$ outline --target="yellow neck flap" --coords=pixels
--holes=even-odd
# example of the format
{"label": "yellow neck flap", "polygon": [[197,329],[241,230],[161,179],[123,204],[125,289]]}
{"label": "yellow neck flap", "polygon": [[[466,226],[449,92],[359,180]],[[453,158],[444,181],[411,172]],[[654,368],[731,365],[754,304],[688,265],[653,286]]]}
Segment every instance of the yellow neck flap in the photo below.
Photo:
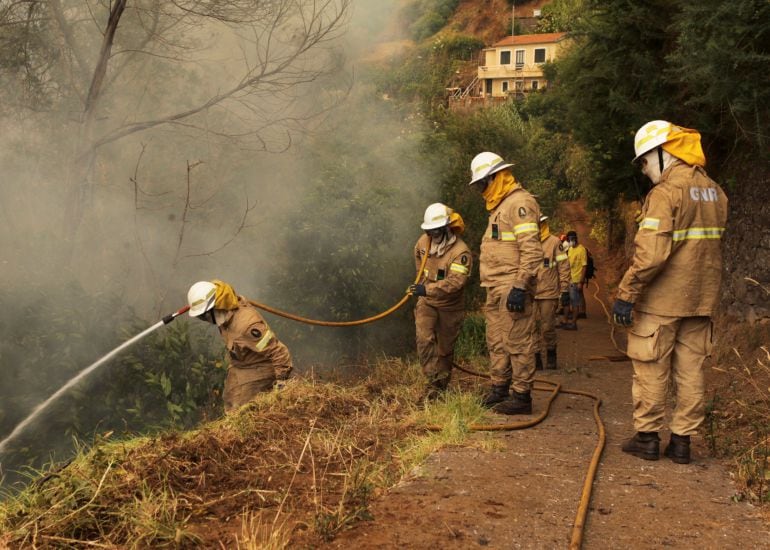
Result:
{"label": "yellow neck flap", "polygon": [[541,242],[545,241],[550,235],[550,231],[549,227],[547,223],[541,223],[540,230],[540,238]]}
{"label": "yellow neck flap", "polygon": [[486,209],[490,211],[494,210],[506,196],[508,196],[512,191],[520,186],[508,169],[505,169],[497,173],[492,181],[483,192],[482,195],[486,201]]}
{"label": "yellow neck flap", "polygon": [[232,310],[238,308],[238,298],[232,286],[220,280],[212,280],[211,282],[215,285],[216,289],[215,302],[215,309],[224,310]]}
{"label": "yellow neck flap", "polygon": [[706,159],[701,144],[701,136],[696,130],[680,127],[673,126],[671,131],[668,136],[668,141],[662,145],[663,150],[691,165],[705,167]]}

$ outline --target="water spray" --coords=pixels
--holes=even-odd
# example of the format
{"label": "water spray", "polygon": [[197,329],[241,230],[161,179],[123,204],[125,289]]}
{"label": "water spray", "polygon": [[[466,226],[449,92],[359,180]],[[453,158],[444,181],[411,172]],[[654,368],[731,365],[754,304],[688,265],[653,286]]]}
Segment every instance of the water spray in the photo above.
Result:
{"label": "water spray", "polygon": [[49,398],[38,406],[19,424],[18,424],[8,436],[0,442],[0,455],[5,449],[6,445],[24,430],[28,425],[34,421],[36,417],[61,396],[74,386],[81,380],[122,351],[164,325],[171,323],[175,318],[189,310],[190,306],[188,305],[171,314],[165,316],[158,322],[117,347],[92,364],[72,378]]}

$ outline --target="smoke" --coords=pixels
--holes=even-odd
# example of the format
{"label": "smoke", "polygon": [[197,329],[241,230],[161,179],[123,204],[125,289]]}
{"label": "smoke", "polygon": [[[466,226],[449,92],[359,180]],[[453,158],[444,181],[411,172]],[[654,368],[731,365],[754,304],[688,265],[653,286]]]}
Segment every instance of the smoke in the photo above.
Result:
{"label": "smoke", "polygon": [[[86,25],[79,23],[83,6],[76,1],[62,3],[70,34],[57,27],[54,14],[42,12],[26,45],[31,53],[25,64],[11,57],[14,40],[0,41],[0,82],[4,91],[0,123],[0,210],[5,226],[0,235],[1,324],[5,337],[0,349],[0,438],[74,374],[132,334],[185,304],[187,288],[197,280],[224,279],[249,298],[320,318],[348,319],[372,315],[397,301],[415,273],[411,252],[424,206],[439,199],[438,190],[419,149],[424,124],[379,95],[368,76],[381,42],[400,38],[392,20],[400,2],[354,1],[340,21],[335,20],[344,1],[330,2],[316,21],[330,33],[319,38],[296,17],[267,24],[270,13],[254,12],[252,26],[237,25],[238,10],[215,19],[193,19],[128,8],[118,30],[102,95],[93,112],[84,114],[83,103],[97,58],[107,15],[105,3]],[[268,318],[293,353],[300,371],[350,355],[403,351],[413,329],[407,312],[373,327],[347,331],[321,330]],[[67,425],[67,410],[56,414],[66,433],[87,434],[105,420],[84,413],[94,396],[115,391],[115,377],[107,373],[84,385],[80,401],[68,402],[80,425]],[[170,114],[191,111],[245,83],[252,76],[255,82],[190,116],[152,125]],[[219,353],[215,334],[194,346],[213,361]],[[309,35],[318,43],[299,55]],[[141,47],[152,55],[132,55],[132,49]],[[231,3],[243,10],[248,0]],[[269,53],[265,40],[272,31]]]}

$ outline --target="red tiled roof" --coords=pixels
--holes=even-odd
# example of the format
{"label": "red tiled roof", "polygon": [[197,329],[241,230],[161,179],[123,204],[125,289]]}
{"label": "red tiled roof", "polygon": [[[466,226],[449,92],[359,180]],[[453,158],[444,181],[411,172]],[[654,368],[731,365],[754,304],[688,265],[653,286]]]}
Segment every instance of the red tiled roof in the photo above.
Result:
{"label": "red tiled roof", "polygon": [[561,32],[557,33],[549,33],[509,36],[494,44],[494,47],[514,45],[519,45],[543,43],[552,43],[557,42],[566,36],[566,32]]}

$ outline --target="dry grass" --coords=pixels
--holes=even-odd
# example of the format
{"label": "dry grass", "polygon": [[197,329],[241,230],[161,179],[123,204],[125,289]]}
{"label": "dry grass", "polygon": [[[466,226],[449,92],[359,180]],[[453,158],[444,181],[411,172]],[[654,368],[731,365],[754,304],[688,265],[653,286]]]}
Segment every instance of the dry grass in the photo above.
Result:
{"label": "dry grass", "polygon": [[770,327],[766,325],[749,326],[743,323],[732,328],[726,328],[720,335],[721,344],[715,351],[716,364],[712,369],[715,373],[712,395],[707,411],[706,426],[707,439],[714,454],[731,459],[734,465],[734,475],[740,489],[737,498],[750,500],[754,502],[770,502]]}
{"label": "dry grass", "polygon": [[[8,497],[0,507],[0,547],[22,548],[31,547],[202,547],[279,548],[316,545],[367,516],[369,502],[435,449],[448,444],[462,444],[467,434],[467,425],[477,419],[481,411],[476,397],[457,392],[428,407],[415,407],[423,383],[417,366],[399,360],[382,360],[371,366],[369,377],[352,387],[294,379],[283,391],[265,394],[234,414],[186,433],[170,432],[153,437],[104,443],[88,451],[83,449],[66,468],[44,473],[22,493]],[[448,426],[439,434],[427,433],[421,426],[438,423]]]}

